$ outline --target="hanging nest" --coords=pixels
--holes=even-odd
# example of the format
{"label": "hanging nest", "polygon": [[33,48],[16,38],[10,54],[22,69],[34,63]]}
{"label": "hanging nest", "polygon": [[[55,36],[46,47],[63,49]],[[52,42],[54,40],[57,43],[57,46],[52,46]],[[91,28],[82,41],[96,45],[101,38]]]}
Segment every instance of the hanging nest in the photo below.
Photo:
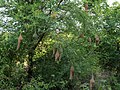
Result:
{"label": "hanging nest", "polygon": [[79,35],[79,38],[84,38],[84,33],[83,33]]}
{"label": "hanging nest", "polygon": [[37,39],[38,37],[37,32],[36,34],[36,30],[33,35],[33,38]]}
{"label": "hanging nest", "polygon": [[90,90],[94,90],[93,89],[95,82],[93,74],[92,75],[92,76],[90,80]]}
{"label": "hanging nest", "polygon": [[55,55],[55,61],[60,61],[61,59],[61,54],[57,48]]}
{"label": "hanging nest", "polygon": [[88,3],[85,3],[84,6],[86,12],[88,12]]}
{"label": "hanging nest", "polygon": [[97,46],[100,42],[100,39],[98,35],[95,35],[95,42]]}
{"label": "hanging nest", "polygon": [[74,76],[74,68],[75,67],[71,66],[70,71],[70,78],[68,79],[72,80]]}
{"label": "hanging nest", "polygon": [[17,51],[20,47],[20,45],[23,39],[22,34],[21,36],[21,32],[18,38],[18,40]]}
{"label": "hanging nest", "polygon": [[88,41],[90,44],[92,41],[92,40],[89,36]]}
{"label": "hanging nest", "polygon": [[53,49],[53,54],[51,55],[55,57],[55,61],[60,61],[61,59],[61,55],[62,57],[63,50],[61,46],[62,45],[57,45],[59,46],[55,46]]}

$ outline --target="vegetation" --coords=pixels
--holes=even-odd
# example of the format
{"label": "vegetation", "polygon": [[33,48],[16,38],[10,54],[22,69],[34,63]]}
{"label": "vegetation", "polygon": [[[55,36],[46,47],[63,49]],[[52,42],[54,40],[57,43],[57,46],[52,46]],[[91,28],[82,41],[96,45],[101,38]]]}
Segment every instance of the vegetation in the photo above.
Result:
{"label": "vegetation", "polygon": [[1,29],[0,34],[0,89],[3,90],[119,90],[120,88],[120,79],[119,81],[120,73],[120,26],[120,4],[116,2],[111,7],[107,4],[105,0],[81,0],[83,1],[75,0],[0,0],[0,17],[1,15],[0,25]]}

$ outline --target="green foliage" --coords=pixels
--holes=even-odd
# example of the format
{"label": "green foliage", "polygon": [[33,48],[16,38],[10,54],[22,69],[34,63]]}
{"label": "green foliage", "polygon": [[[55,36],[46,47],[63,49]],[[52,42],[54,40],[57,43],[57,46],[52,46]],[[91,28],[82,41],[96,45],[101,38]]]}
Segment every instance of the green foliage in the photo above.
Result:
{"label": "green foliage", "polygon": [[[1,11],[1,15],[9,17],[9,20],[5,21],[1,21],[1,25],[3,29],[4,29],[0,35],[0,89],[11,90],[72,90],[89,90],[89,81],[91,78],[92,73],[95,77],[96,84],[94,88],[100,90],[118,90],[120,86],[117,78],[119,75],[119,53],[118,49],[119,43],[119,6],[115,6],[110,9],[104,1],[101,6],[102,0],[98,0],[98,2],[91,2],[87,1],[93,4],[86,13],[83,8],[84,8],[83,3],[76,1],[72,2],[68,0],[59,1],[55,0],[11,0],[4,2],[5,6],[0,6],[5,8],[5,10]],[[102,72],[101,72],[103,68],[107,68],[115,73],[113,76],[104,78],[99,76]],[[23,39],[18,50],[16,50],[20,33],[21,33]],[[74,68],[74,73],[73,80],[70,80],[70,69],[72,65]],[[55,61],[55,55],[57,49],[61,56],[60,60]],[[97,34],[100,39],[100,43],[96,45],[96,40],[95,38]],[[55,49],[55,54],[51,51]],[[87,40],[91,37],[91,41]]]}
{"label": "green foliage", "polygon": [[99,48],[100,53],[101,57],[100,62],[103,67],[104,68],[105,68],[111,71],[115,71],[113,72],[116,73],[119,77],[119,69],[120,65],[119,67],[120,60],[119,62],[120,58],[119,59],[120,55],[119,50],[120,45],[119,41],[120,39],[119,34],[120,36],[119,27],[119,22],[120,24],[118,16],[119,16],[119,14],[118,9],[119,11],[119,6],[117,7],[115,7],[108,11],[105,15],[104,21],[105,19],[105,24],[103,24],[105,31],[104,29],[105,35],[103,39],[102,43]]}

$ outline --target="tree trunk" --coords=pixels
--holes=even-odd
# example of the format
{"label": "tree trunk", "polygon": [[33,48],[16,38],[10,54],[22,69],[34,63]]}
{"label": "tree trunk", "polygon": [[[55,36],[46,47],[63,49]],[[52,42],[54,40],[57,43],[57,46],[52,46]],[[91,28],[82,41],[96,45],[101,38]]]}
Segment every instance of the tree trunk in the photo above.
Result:
{"label": "tree trunk", "polygon": [[29,60],[29,64],[27,74],[28,72],[27,78],[28,82],[30,82],[32,77],[33,77],[33,69],[32,71],[33,67],[33,60],[34,52],[36,48],[40,42],[40,40],[41,42],[45,34],[44,32],[40,37],[36,44],[34,46],[30,48],[28,55],[29,55],[28,60]]}

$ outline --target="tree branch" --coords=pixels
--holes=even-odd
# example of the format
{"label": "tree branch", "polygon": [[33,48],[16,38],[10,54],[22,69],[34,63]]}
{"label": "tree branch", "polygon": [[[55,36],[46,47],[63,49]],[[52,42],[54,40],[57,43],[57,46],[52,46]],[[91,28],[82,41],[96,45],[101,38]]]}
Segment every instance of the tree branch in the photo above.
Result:
{"label": "tree branch", "polygon": [[63,0],[59,0],[61,1],[59,2],[57,7],[59,8],[59,7]]}
{"label": "tree branch", "polygon": [[42,33],[42,34],[36,44],[32,47],[31,48],[29,51],[28,56],[29,54],[28,60],[29,58],[29,65],[27,73],[28,73],[27,79],[28,77],[28,81],[29,83],[33,75],[33,69],[32,71],[33,65],[33,60],[34,52],[36,48],[40,42],[41,40],[42,42],[42,40],[45,35],[45,33]]}

